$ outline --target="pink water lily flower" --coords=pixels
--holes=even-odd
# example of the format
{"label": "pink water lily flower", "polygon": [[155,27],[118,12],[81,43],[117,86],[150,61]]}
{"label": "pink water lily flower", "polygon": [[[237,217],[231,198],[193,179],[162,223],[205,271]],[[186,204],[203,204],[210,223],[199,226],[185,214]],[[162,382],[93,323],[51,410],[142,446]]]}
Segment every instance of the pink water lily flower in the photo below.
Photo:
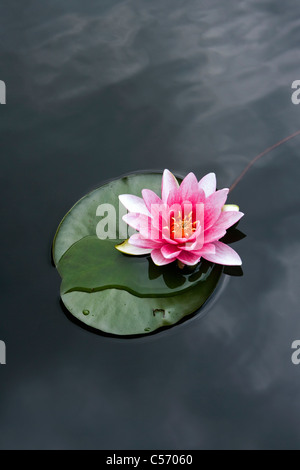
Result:
{"label": "pink water lily flower", "polygon": [[161,198],[150,189],[142,189],[142,198],[132,195],[125,194],[118,197],[129,213],[122,217],[126,223],[138,231],[125,242],[115,248],[125,253],[134,255],[149,254],[156,265],[165,265],[177,260],[179,266],[196,264],[203,258],[211,262],[223,265],[241,265],[242,261],[237,253],[229,246],[219,241],[226,233],[227,229],[236,223],[244,214],[240,212],[237,206],[225,205],[229,189],[216,190],[216,177],[214,173],[207,174],[199,182],[193,173],[189,173],[184,179],[180,185],[175,177],[169,170],[164,170],[162,181]]}

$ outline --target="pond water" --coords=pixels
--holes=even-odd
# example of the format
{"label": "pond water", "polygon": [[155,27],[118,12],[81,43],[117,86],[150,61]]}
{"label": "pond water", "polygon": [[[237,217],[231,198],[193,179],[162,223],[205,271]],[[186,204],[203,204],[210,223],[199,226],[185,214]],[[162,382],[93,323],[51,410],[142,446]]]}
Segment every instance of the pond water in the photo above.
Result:
{"label": "pond water", "polygon": [[291,103],[291,83],[299,78],[300,4],[295,1],[214,1],[101,0],[37,2],[30,0],[23,4],[8,1],[0,6],[0,79],[6,83],[6,104],[0,107],[2,218],[2,279],[0,338],[6,345],[6,365],[0,365],[0,448],[201,449],[300,448],[300,367],[291,363],[292,341],[300,339],[299,274],[300,261],[299,136],[262,158],[230,195],[229,202],[238,203],[245,216],[238,227],[248,236],[234,245],[243,260],[243,276],[231,276],[206,315],[148,339],[126,340],[96,335],[72,322],[61,307],[59,299],[60,278],[51,263],[50,246],[60,219],[79,198],[109,179],[138,170],[170,170],[182,175],[192,171],[199,177],[213,170],[218,176],[218,187],[228,187],[254,156],[300,128],[300,107]]}

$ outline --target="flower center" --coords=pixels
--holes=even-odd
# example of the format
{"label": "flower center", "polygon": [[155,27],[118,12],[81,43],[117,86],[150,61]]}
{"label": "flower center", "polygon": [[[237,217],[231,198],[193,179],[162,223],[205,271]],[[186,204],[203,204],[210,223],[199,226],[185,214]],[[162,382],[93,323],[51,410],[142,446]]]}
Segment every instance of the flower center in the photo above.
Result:
{"label": "flower center", "polygon": [[196,229],[197,221],[193,222],[192,217],[192,210],[186,217],[182,218],[181,210],[176,217],[172,217],[171,228],[171,237],[172,239],[183,238],[189,238],[193,233]]}

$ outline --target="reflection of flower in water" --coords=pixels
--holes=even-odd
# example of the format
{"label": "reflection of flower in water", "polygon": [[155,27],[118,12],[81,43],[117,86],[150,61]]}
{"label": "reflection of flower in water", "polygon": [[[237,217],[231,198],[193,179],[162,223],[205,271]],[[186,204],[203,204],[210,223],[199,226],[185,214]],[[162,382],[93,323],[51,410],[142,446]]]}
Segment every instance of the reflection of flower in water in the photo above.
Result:
{"label": "reflection of flower in water", "polygon": [[194,174],[190,173],[185,177],[180,186],[173,174],[165,169],[162,180],[162,194],[161,198],[149,189],[143,189],[142,198],[132,195],[119,195],[120,200],[129,212],[122,218],[125,222],[139,232],[131,236],[129,240],[117,247],[122,252],[134,255],[149,254],[156,265],[165,265],[177,260],[180,266],[197,264],[201,258],[221,265],[237,266],[242,264],[240,257],[232,248],[219,240],[225,235],[228,228],[238,222],[243,215],[235,205],[225,205],[229,189],[216,190],[216,178],[214,173],[207,174],[198,182]]}

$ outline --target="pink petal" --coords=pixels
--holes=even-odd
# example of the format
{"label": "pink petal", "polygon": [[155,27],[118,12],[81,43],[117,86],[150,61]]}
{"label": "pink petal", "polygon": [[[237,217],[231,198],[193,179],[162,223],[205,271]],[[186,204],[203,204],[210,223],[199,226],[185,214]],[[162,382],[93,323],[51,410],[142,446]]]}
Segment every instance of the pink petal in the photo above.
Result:
{"label": "pink petal", "polygon": [[129,214],[125,214],[122,218],[122,220],[128,224],[128,225],[136,230],[140,230],[141,226],[151,226],[151,221],[150,217],[147,216],[142,214],[132,213],[127,213]]}
{"label": "pink petal", "polygon": [[129,214],[125,214],[122,218],[128,225],[136,230],[138,230],[143,238],[151,238],[152,230],[152,222],[151,218],[145,215],[141,214],[131,213],[127,213]]}
{"label": "pink petal", "polygon": [[230,247],[222,242],[216,241],[214,244],[216,249],[216,253],[214,254],[204,254],[203,257],[207,260],[218,264],[232,266],[239,266],[243,263],[242,262],[238,254]]}
{"label": "pink petal", "polygon": [[184,239],[177,239],[178,243],[180,243],[180,248],[181,248],[187,251],[192,251],[201,249],[204,243],[204,241],[203,232],[200,223],[197,228],[197,229],[192,236],[187,239],[183,238]]}
{"label": "pink petal", "polygon": [[163,256],[167,259],[178,257],[176,256],[179,255],[181,251],[182,250],[178,249],[178,246],[170,245],[171,244],[166,244],[161,247],[161,252]]}
{"label": "pink petal", "polygon": [[204,204],[206,199],[205,194],[203,190],[198,188],[196,192],[192,194],[189,198],[189,202],[191,202],[192,203],[194,207],[193,208],[194,212],[196,210],[195,206],[198,204]]}
{"label": "pink petal", "polygon": [[167,204],[161,203],[163,204],[152,204],[151,209],[151,238],[161,238],[161,232],[163,231],[163,227],[169,226],[168,225],[168,223],[169,213]]}
{"label": "pink petal", "polygon": [[170,234],[169,229],[168,230],[167,228],[162,230],[162,239],[166,241],[169,244],[178,245],[177,241],[170,238]]}
{"label": "pink petal", "polygon": [[219,240],[226,234],[226,230],[237,222],[244,215],[242,212],[234,211],[228,212],[222,212],[215,224],[206,230],[205,229],[204,235],[205,243],[207,243]]}
{"label": "pink petal", "polygon": [[189,195],[188,192],[187,188],[183,188],[184,193],[181,192],[181,189],[176,189],[171,191],[168,197],[167,202],[168,206],[170,207],[177,204],[183,205],[185,203],[189,203],[193,205],[193,210],[196,210],[194,205],[198,204],[205,203],[205,194],[203,190],[198,188],[192,193],[191,191]]}
{"label": "pink petal", "polygon": [[204,232],[204,239],[205,243],[211,243],[209,242],[217,241],[223,237],[226,233],[226,229],[222,228],[223,227],[218,227],[215,225],[214,225]]}
{"label": "pink petal", "polygon": [[162,181],[162,200],[163,202],[167,202],[168,196],[171,191],[178,188],[179,187],[177,179],[175,177],[170,171],[166,169],[163,174]]}
{"label": "pink petal", "polygon": [[155,193],[151,190],[147,189],[143,189],[142,191],[142,195],[147,208],[151,214],[151,209],[152,205],[162,205],[162,200],[158,197],[156,193]]}
{"label": "pink petal", "polygon": [[243,213],[239,211],[227,211],[225,212],[221,212],[220,216],[214,225],[214,227],[222,228],[227,229],[233,225],[237,222],[243,217],[244,213]]}
{"label": "pink petal", "polygon": [[215,173],[209,173],[200,180],[198,184],[199,189],[202,189],[205,193],[206,197],[210,196],[212,194],[216,191],[216,177]]}
{"label": "pink petal", "polygon": [[152,249],[156,249],[160,247],[161,245],[162,244],[153,240],[143,238],[140,234],[133,234],[129,239],[129,243],[132,245],[142,248]]}
{"label": "pink petal", "polygon": [[217,221],[220,216],[222,208],[226,201],[229,190],[226,188],[215,192],[209,196],[206,200],[205,205],[204,222],[204,226],[205,230],[209,228]]}
{"label": "pink petal", "polygon": [[200,261],[200,256],[194,254],[186,251],[182,251],[177,257],[178,260],[187,265],[194,265]]}
{"label": "pink petal", "polygon": [[126,194],[122,194],[124,195],[119,195],[119,199],[121,202],[129,212],[144,214],[145,215],[150,216],[150,214],[143,199],[137,196]]}
{"label": "pink petal", "polygon": [[196,176],[191,172],[185,177],[180,186],[180,193],[182,202],[185,201],[189,201],[193,198],[195,198],[195,196],[198,192],[198,182]]}
{"label": "pink petal", "polygon": [[180,189],[176,188],[174,189],[172,189],[169,193],[166,201],[169,207],[173,206],[175,204],[181,204],[182,200],[181,197]]}
{"label": "pink petal", "polygon": [[168,259],[163,256],[160,249],[154,249],[151,253],[151,257],[154,263],[155,264],[159,266],[169,264],[175,260],[177,258],[174,258]]}
{"label": "pink petal", "polygon": [[216,248],[214,244],[212,243],[208,243],[202,246],[201,250],[195,251],[194,254],[195,254],[202,257],[203,256],[206,254],[215,254],[216,250]]}

